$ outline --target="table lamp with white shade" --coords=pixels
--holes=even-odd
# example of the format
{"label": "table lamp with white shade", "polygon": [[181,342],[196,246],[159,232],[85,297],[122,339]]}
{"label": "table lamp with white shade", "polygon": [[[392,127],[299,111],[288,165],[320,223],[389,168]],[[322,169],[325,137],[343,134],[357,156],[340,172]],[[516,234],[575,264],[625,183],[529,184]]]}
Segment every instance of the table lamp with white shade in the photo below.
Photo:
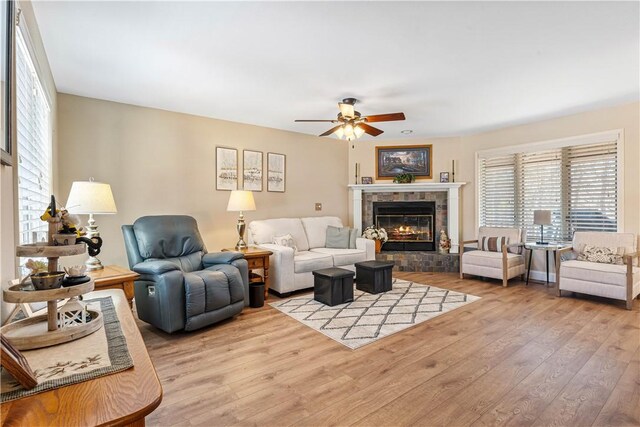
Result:
{"label": "table lamp with white shade", "polygon": [[551,213],[553,213],[549,210],[534,210],[534,225],[540,225],[541,229],[541,240],[535,243],[542,245],[548,244],[549,243],[544,241],[543,229],[544,225],[552,225]]}
{"label": "table lamp with white shade", "polygon": [[[89,214],[87,230],[87,237],[92,238],[100,235],[95,221],[93,217],[94,214],[116,214],[117,210],[110,185],[105,183],[91,181],[77,181],[73,182],[67,201],[66,208],[69,213],[78,214]],[[88,270],[98,270],[104,268],[97,257],[90,257],[85,263]]]}
{"label": "table lamp with white shade", "polygon": [[239,237],[239,239],[235,247],[237,249],[244,249],[248,247],[244,240],[245,226],[243,211],[252,211],[256,210],[256,207],[252,191],[238,190],[233,190],[230,195],[227,208],[227,211],[235,211],[240,212],[237,224],[237,230]]}

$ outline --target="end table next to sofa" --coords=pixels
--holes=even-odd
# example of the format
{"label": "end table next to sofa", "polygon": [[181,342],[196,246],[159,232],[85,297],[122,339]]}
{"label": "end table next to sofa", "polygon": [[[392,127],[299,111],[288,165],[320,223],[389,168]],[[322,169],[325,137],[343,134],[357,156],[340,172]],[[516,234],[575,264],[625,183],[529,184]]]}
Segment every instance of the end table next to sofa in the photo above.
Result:
{"label": "end table next to sofa", "polygon": [[529,282],[533,252],[536,250],[541,250],[545,251],[546,271],[546,286],[550,285],[549,284],[549,252],[553,251],[553,258],[555,263],[556,256],[556,252],[561,249],[570,245],[565,244],[552,242],[552,243],[542,244],[534,242],[528,242],[524,244],[525,250],[529,250],[529,257],[527,269],[526,284],[527,286]]}
{"label": "end table next to sofa", "polygon": [[[269,285],[269,257],[274,253],[269,250],[254,246],[250,246],[244,249],[228,248],[221,249],[223,252],[227,251],[238,252],[242,253],[247,261],[249,270],[249,282],[264,281],[265,287],[264,296],[266,301],[268,297]],[[258,270],[263,269],[263,277],[253,272],[253,270]]]}

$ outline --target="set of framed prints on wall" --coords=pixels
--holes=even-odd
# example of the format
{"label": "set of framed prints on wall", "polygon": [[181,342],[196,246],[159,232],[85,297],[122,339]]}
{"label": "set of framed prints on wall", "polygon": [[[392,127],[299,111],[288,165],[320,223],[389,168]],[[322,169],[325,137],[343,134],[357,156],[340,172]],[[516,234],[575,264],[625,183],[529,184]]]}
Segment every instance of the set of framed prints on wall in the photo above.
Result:
{"label": "set of framed prints on wall", "polygon": [[[234,148],[220,147],[216,147],[216,190],[237,190],[239,186],[238,150]],[[242,180],[243,190],[258,191],[263,191],[264,159],[263,151],[242,150]],[[272,192],[285,192],[286,184],[286,157],[284,154],[272,153],[267,153],[266,163],[267,169],[267,191]]]}

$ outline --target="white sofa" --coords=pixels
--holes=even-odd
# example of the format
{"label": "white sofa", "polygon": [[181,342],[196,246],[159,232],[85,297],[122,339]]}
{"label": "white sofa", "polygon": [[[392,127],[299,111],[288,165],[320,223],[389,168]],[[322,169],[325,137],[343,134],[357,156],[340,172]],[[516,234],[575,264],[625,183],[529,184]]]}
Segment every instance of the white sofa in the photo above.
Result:
{"label": "white sofa", "polygon": [[[634,233],[596,232],[575,232],[573,239],[572,247],[564,249],[557,253],[557,257],[558,297],[563,290],[626,301],[626,308],[631,310],[634,298],[640,294],[640,269],[638,265],[637,239]],[[573,259],[562,261],[563,253],[574,251],[572,258],[583,250],[585,245],[613,248],[624,248],[624,265],[606,264]]]}
{"label": "white sofa", "polygon": [[[525,258],[521,251],[523,234],[521,228],[495,227],[480,227],[478,233],[478,240],[462,241],[462,253],[460,259],[460,278],[464,278],[464,274],[493,278],[502,280],[504,287],[507,287],[509,279],[519,276],[522,276],[525,272]],[[509,243],[501,248],[499,252],[495,252],[485,251],[480,249],[468,252],[464,252],[464,245],[474,243],[479,246],[481,244],[483,237],[503,237],[507,238]]]}
{"label": "white sofa", "polygon": [[[375,259],[375,241],[362,238],[356,238],[356,249],[343,249],[325,248],[327,226],[344,227],[339,217],[323,216],[325,217],[287,218],[257,220],[250,222],[248,228],[248,237],[249,243],[268,249],[274,253],[270,256],[269,279],[269,288],[281,294],[313,287],[314,281],[312,271],[325,268],[338,267],[355,271],[354,263]],[[299,251],[295,254],[292,248],[273,244],[274,237],[291,234]]]}

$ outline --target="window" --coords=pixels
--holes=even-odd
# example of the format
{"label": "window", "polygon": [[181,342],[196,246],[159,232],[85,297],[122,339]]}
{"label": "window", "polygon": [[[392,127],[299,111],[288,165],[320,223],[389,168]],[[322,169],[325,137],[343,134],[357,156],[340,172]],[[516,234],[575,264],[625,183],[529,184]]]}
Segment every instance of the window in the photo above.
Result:
{"label": "window", "polygon": [[40,217],[49,204],[52,190],[51,185],[51,167],[52,145],[50,131],[50,108],[45,93],[41,84],[22,32],[19,26],[16,32],[16,79],[18,192],[19,244],[32,243],[47,240],[47,224],[41,221]]}
{"label": "window", "polygon": [[478,219],[481,226],[504,226],[519,227],[525,230],[527,240],[537,240],[540,235],[540,227],[533,224],[533,211],[538,210],[552,210],[552,225],[544,227],[544,238],[548,241],[571,240],[575,231],[617,231],[619,224],[619,203],[618,198],[620,183],[618,165],[620,137],[619,131],[605,133],[532,145],[528,147],[515,147],[478,153]]}

